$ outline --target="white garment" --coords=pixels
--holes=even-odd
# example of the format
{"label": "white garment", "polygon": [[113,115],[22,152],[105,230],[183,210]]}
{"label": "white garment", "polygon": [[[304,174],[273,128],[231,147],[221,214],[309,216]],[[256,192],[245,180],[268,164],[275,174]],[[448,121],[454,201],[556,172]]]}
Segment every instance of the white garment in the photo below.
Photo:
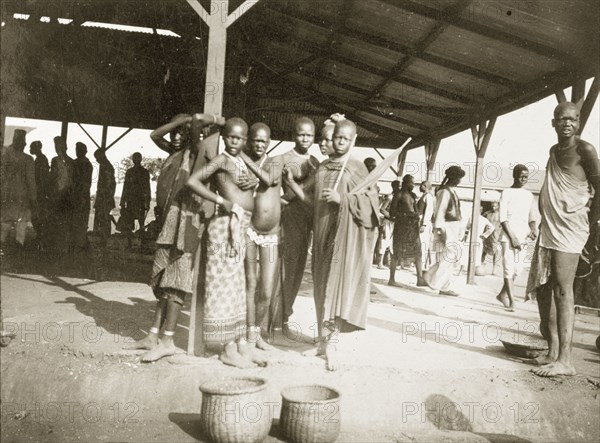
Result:
{"label": "white garment", "polygon": [[[499,204],[499,219],[500,223],[507,222],[509,223],[510,228],[521,244],[526,243],[528,235],[530,231],[529,224],[531,221],[535,221],[535,210],[533,194],[529,191],[522,188],[508,188],[502,192]],[[503,231],[500,238],[501,242],[509,242],[509,239]]]}

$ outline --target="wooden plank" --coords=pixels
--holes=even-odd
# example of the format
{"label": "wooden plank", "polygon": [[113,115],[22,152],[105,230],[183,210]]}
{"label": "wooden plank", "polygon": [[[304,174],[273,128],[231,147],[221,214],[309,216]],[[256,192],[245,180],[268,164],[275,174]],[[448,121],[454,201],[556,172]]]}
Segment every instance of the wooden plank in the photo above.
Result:
{"label": "wooden plank", "polygon": [[[77,124],[83,131],[87,136],[95,145],[99,150],[101,147],[93,138],[87,131],[80,123],[77,123]],[[61,129],[61,136],[63,131]],[[63,122],[63,126],[64,124],[66,122]],[[66,135],[65,136],[64,135],[66,141]],[[64,132],[66,133],[66,129]],[[103,127],[104,129],[104,126]]]}
{"label": "wooden plank", "polygon": [[[488,145],[495,126],[496,116],[489,120],[486,127],[486,122],[482,121],[479,126],[479,130],[477,134],[480,144],[477,152],[475,174],[475,182],[473,198],[473,204],[471,218],[471,224],[469,250],[469,257],[467,273],[467,284],[474,284],[476,252],[478,254],[477,245],[481,240],[478,235],[480,210],[481,204],[481,195],[483,180],[483,164]],[[475,137],[475,132],[472,128],[473,137]]]}
{"label": "wooden plank", "polygon": [[243,15],[247,12],[255,5],[260,1],[258,0],[245,0],[239,7],[230,14],[228,14],[226,21],[226,27],[231,26],[235,22]]}
{"label": "wooden plank", "polygon": [[381,0],[385,3],[401,9],[407,11],[474,33],[478,34],[485,37],[517,47],[554,60],[564,60],[565,64],[570,63],[581,64],[582,62],[569,54],[552,47],[518,36],[513,33],[506,32],[496,28],[491,28],[481,23],[460,16],[445,14],[441,11],[421,3],[417,3],[409,0],[404,0],[400,2],[393,0]]}
{"label": "wooden plank", "polygon": [[[216,19],[211,21],[209,29],[208,46],[205,87],[204,113],[222,115],[224,83],[227,37],[227,29],[225,25],[221,20]],[[218,0],[221,8],[228,8],[228,0]]]}
{"label": "wooden plank", "polygon": [[101,145],[102,149],[106,149],[107,147],[107,135],[108,127],[107,125],[103,125],[102,130]]}
{"label": "wooden plank", "polygon": [[107,150],[113,146],[118,142],[130,132],[134,129],[133,128],[129,128],[123,133],[109,145],[106,148]]}
{"label": "wooden plank", "polygon": [[481,241],[477,235],[478,230],[481,200],[481,193],[483,178],[483,157],[477,156],[475,172],[476,176],[473,198],[473,204],[471,218],[471,227],[469,239],[469,256],[467,274],[467,284],[474,284],[475,270],[475,255],[477,251],[477,242]]}
{"label": "wooden plank", "polygon": [[583,99],[585,96],[585,79],[580,79],[573,84],[571,94],[571,102],[576,103]]}
{"label": "wooden plank", "polygon": [[[66,121],[62,121],[64,122],[61,122],[61,136],[66,142],[68,131],[68,126],[69,122]],[[93,138],[92,141],[94,141]]]}
{"label": "wooden plank", "polygon": [[[380,152],[378,148],[374,148],[375,152],[379,155],[382,160],[386,159],[385,158]],[[398,170],[391,166],[388,168],[393,172],[395,176],[398,176]]]}
{"label": "wooden plank", "polygon": [[401,152],[399,156],[398,163],[398,168],[397,175],[399,180],[401,180],[404,169],[406,163],[406,159],[408,150],[405,147]]}
{"label": "wooden plank", "polygon": [[489,142],[494,129],[497,117],[492,117],[488,122],[481,145],[479,149],[479,154],[482,158],[485,157]]}
{"label": "wooden plank", "polygon": [[580,126],[579,133],[581,134],[585,127],[594,105],[598,97],[600,89],[599,78],[597,75],[594,79],[589,91],[581,108],[580,115]]}
{"label": "wooden plank", "polygon": [[555,92],[555,95],[559,103],[562,103],[567,101],[566,94],[565,96],[564,90],[560,89]]}
{"label": "wooden plank", "polygon": [[[200,17],[203,21],[205,24],[209,25],[209,14],[204,8],[198,1],[199,0],[186,0],[188,3]],[[224,6],[227,7],[227,5]]]}
{"label": "wooden plank", "polygon": [[[491,83],[497,83],[513,89],[519,85],[512,80],[498,75],[481,70],[473,66],[464,64],[428,53],[420,53],[412,47],[399,42],[366,32],[355,29],[345,28],[339,31],[340,35],[353,39],[361,40],[374,46],[375,51],[379,48],[385,48],[393,50],[400,53],[409,55],[449,69],[483,79]],[[303,22],[310,24],[316,27],[329,29],[333,24],[321,17],[313,17],[300,13],[292,8],[283,9],[283,6],[276,6],[275,1],[266,3],[267,8],[302,23]]]}

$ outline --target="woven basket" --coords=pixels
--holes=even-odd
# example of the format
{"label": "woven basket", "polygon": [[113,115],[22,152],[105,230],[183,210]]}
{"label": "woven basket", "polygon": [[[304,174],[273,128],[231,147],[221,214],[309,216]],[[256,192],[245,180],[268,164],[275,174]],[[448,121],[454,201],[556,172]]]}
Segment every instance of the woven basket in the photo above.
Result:
{"label": "woven basket", "polygon": [[211,381],[199,387],[202,394],[201,425],[203,436],[215,443],[257,443],[263,441],[269,433],[272,418],[270,414],[268,398],[266,393],[267,381],[260,378],[232,378],[223,380]]}
{"label": "woven basket", "polygon": [[328,387],[316,385],[286,387],[281,393],[283,399],[280,420],[280,426],[284,434],[293,443],[330,443],[336,440],[340,431],[340,412],[339,407],[340,395],[338,391]]}

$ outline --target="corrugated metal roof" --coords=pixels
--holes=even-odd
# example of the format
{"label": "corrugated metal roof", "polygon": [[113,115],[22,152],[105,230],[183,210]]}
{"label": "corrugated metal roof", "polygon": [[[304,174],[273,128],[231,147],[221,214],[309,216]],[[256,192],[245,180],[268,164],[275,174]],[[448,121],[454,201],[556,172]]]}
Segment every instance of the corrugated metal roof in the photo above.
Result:
{"label": "corrugated metal roof", "polygon": [[[462,131],[482,119],[514,110],[598,73],[600,1],[592,0],[530,0],[526,2],[450,0],[434,2],[426,0],[261,0],[229,29],[224,113],[244,114],[250,122],[261,118],[274,127],[274,137],[289,139],[289,123],[304,112],[319,120],[334,112],[343,112],[358,123],[361,145],[394,148],[409,136],[413,137],[412,147]],[[123,105],[114,100],[95,109],[86,109],[86,94],[70,94],[68,99],[79,104],[79,115],[87,123],[156,126],[176,112],[202,109],[207,30],[187,3],[180,0],[121,2],[117,0],[65,2],[30,1],[26,2],[3,2],[2,55],[20,52],[4,44],[21,45],[29,39],[15,41],[26,29],[47,43],[41,49],[47,63],[81,63],[70,67],[94,85],[134,82],[139,86],[135,93],[121,87],[117,93]],[[74,117],[58,104],[66,101],[60,76],[44,74],[45,65],[37,63],[2,71],[17,76],[14,83],[27,83],[30,77],[51,101],[55,90],[54,105],[46,105],[3,94],[3,107],[20,116],[58,120]],[[167,29],[183,36],[180,40],[153,35],[128,35],[115,37],[112,31],[79,27],[88,21]],[[9,17],[14,12],[42,16],[73,19],[73,23],[54,32],[52,24],[40,24],[38,19],[16,22]],[[102,61],[113,66],[133,65],[117,71],[98,68],[82,51],[102,54]],[[283,102],[289,111],[277,106],[269,110],[261,109],[260,103]],[[239,85],[239,76],[252,67],[247,84]],[[147,91],[153,99],[140,100],[138,90]],[[146,73],[126,80],[127,74],[141,69]],[[242,0],[230,0],[230,12],[242,4]],[[200,1],[209,10],[209,0]]]}

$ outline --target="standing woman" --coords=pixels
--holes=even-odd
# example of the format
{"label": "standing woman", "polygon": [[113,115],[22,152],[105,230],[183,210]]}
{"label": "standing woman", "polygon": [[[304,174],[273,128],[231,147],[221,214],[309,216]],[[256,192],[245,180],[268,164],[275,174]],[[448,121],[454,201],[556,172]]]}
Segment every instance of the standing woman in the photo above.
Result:
{"label": "standing woman", "polygon": [[460,225],[461,219],[460,202],[454,189],[465,175],[465,171],[458,166],[451,166],[445,170],[445,177],[436,195],[436,204],[434,214],[432,247],[436,254],[436,263],[423,273],[423,277],[429,287],[435,290],[439,290],[441,295],[456,296],[460,295],[451,289],[454,278],[454,271],[455,265],[460,259]]}

